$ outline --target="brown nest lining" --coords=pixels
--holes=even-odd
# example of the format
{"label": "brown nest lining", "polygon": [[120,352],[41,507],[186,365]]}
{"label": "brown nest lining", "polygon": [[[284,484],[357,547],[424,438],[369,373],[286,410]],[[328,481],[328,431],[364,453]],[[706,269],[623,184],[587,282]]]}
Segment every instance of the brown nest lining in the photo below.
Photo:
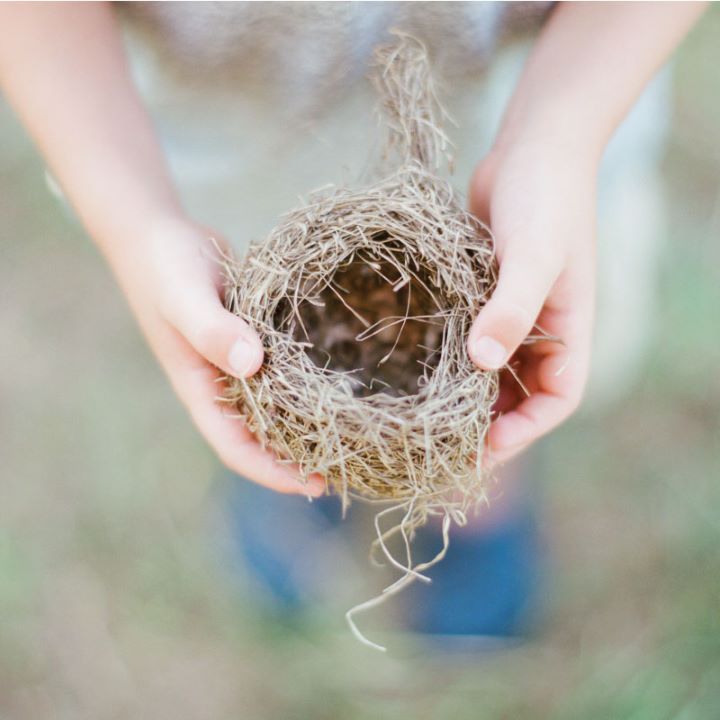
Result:
{"label": "brown nest lining", "polygon": [[[447,142],[437,123],[444,116],[433,92],[425,50],[418,41],[399,33],[397,45],[377,51],[379,89],[389,133],[385,163],[392,157],[399,167],[382,180],[360,190],[332,189],[313,195],[305,206],[286,214],[264,243],[253,245],[240,264],[228,264],[227,307],[256,329],[265,345],[265,361],[259,373],[246,380],[228,378],[225,400],[237,408],[261,443],[283,459],[298,465],[303,476],[319,472],[347,507],[351,498],[393,502],[403,519],[390,531],[382,530],[378,515],[378,546],[404,574],[393,590],[419,576],[408,552],[412,531],[436,513],[445,517],[445,537],[451,520],[463,525],[467,510],[483,497],[483,445],[498,390],[497,372],[479,372],[467,356],[466,341],[471,323],[495,286],[495,260],[490,232],[464,209],[450,185],[434,173]],[[387,550],[385,539],[399,530],[407,552],[407,562],[399,562]]]}

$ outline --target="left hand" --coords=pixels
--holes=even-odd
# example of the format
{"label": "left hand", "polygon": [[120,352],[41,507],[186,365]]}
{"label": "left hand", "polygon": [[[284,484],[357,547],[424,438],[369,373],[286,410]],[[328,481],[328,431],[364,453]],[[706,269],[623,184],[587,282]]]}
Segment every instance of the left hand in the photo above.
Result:
{"label": "left hand", "polygon": [[[588,373],[593,322],[595,267],[594,250],[596,154],[546,141],[529,140],[494,149],[477,167],[470,185],[470,209],[490,226],[495,238],[500,274],[494,294],[476,318],[469,335],[467,352],[479,368],[494,369],[509,365],[517,375],[517,380],[507,368],[502,371],[498,415],[488,432],[489,461],[502,463],[563,422],[580,404]],[[535,326],[563,342],[539,341],[522,345]]]}

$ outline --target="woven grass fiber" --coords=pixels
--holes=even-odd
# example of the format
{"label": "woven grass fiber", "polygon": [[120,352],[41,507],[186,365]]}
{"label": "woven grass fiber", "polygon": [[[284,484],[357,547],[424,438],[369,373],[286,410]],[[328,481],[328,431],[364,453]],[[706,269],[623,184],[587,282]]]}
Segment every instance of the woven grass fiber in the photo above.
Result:
{"label": "woven grass fiber", "polygon": [[[303,476],[319,472],[346,508],[353,498],[390,503],[376,515],[377,538],[372,553],[396,567],[402,576],[380,596],[348,612],[350,627],[363,642],[378,647],[359,633],[353,619],[355,613],[375,605],[414,580],[427,580],[422,571],[445,554],[450,525],[464,525],[469,510],[484,498],[483,446],[498,388],[497,372],[480,372],[467,357],[466,342],[471,322],[490,296],[496,281],[493,241],[487,228],[467,212],[447,180],[437,174],[450,145],[441,125],[447,117],[437,99],[424,45],[412,37],[397,32],[393,43],[376,50],[373,79],[381,102],[384,133],[382,158],[373,184],[357,189],[331,187],[311,196],[305,205],[286,214],[264,242],[253,245],[239,263],[228,260],[226,306],[256,329],[264,343],[265,361],[259,373],[247,379],[226,378],[225,402],[236,408],[260,442],[283,460],[298,465]],[[438,556],[414,566],[410,549],[414,531],[434,515],[441,518],[445,543]],[[400,537],[399,548],[390,552],[389,537]]]}

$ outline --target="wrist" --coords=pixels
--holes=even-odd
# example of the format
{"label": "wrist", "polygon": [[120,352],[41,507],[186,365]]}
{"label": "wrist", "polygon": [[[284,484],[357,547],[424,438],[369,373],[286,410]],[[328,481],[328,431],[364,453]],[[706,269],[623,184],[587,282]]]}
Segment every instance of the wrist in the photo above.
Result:
{"label": "wrist", "polygon": [[145,218],[135,228],[131,237],[119,237],[114,230],[97,242],[111,270],[135,314],[141,319],[159,308],[168,287],[172,286],[174,276],[178,267],[188,262],[201,266],[208,256],[203,248],[209,233],[182,213],[162,212]]}
{"label": "wrist", "polygon": [[173,255],[171,251],[173,247],[179,251],[200,237],[202,231],[184,213],[168,208],[157,208],[152,212],[148,212],[136,222],[102,227],[99,233],[93,233],[96,244],[104,256],[116,279],[133,306],[156,293],[159,284],[158,271],[172,261]]}
{"label": "wrist", "polygon": [[597,168],[611,132],[600,118],[587,118],[585,109],[579,108],[580,102],[565,102],[546,99],[541,105],[529,104],[510,108],[503,122],[493,145],[493,153],[503,156],[511,149],[523,148],[544,149],[553,157],[571,158],[576,162],[590,168]]}
{"label": "wrist", "polygon": [[147,249],[153,244],[158,237],[189,228],[193,226],[192,222],[179,207],[173,205],[160,204],[152,207],[145,207],[139,212],[129,212],[110,217],[98,218],[97,222],[86,222],[86,227],[95,242],[111,263],[122,262],[124,258],[134,258],[147,253]]}

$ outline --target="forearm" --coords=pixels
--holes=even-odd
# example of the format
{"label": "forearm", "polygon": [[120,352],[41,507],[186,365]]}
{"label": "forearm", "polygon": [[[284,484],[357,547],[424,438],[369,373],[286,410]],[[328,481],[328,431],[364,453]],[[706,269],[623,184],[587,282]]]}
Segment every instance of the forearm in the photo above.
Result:
{"label": "forearm", "polygon": [[145,228],[180,210],[153,128],[129,76],[120,33],[108,4],[46,4],[0,3],[0,83],[9,100],[33,137],[85,226],[107,254],[115,258],[128,246],[140,241]]}
{"label": "forearm", "polygon": [[599,156],[609,137],[635,101],[648,81],[665,61],[705,9],[704,2],[646,3],[570,3],[559,3],[548,21],[532,52],[506,113],[498,139],[498,145],[525,139],[550,138]]}

